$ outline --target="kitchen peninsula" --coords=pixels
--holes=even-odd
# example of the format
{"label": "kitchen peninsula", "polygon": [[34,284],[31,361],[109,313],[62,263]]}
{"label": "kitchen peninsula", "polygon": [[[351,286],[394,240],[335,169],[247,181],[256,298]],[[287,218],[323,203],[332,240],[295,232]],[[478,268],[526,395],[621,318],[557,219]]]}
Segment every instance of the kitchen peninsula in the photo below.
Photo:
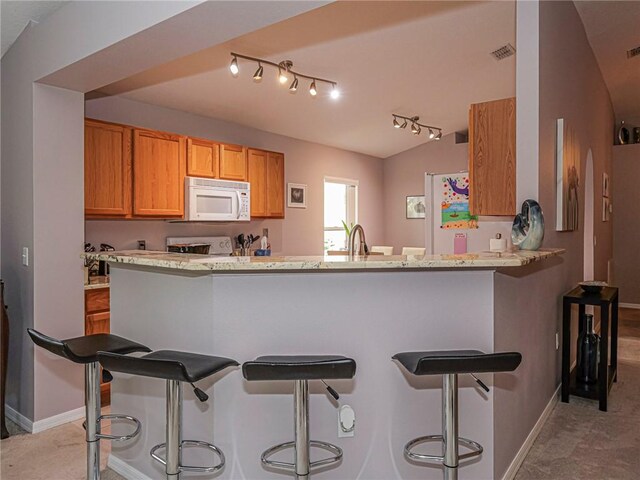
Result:
{"label": "kitchen peninsula", "polygon": [[[143,251],[105,252],[85,255],[92,259],[108,261],[111,267],[111,332],[143,343],[154,349],[175,349],[231,357],[241,363],[266,354],[338,354],[354,358],[358,364],[355,379],[329,382],[341,394],[340,404],[348,404],[356,411],[355,436],[338,439],[337,409],[320,382],[311,382],[311,438],[333,442],[345,450],[340,468],[320,471],[313,478],[332,480],[353,479],[369,480],[442,478],[440,469],[411,464],[403,458],[403,447],[408,439],[441,432],[441,377],[409,378],[390,358],[399,351],[424,350],[477,349],[487,352],[524,349],[522,367],[513,374],[479,375],[492,388],[488,394],[478,388],[471,377],[460,376],[460,435],[479,442],[486,448],[481,458],[464,466],[464,478],[496,479],[495,462],[503,464],[508,433],[505,420],[514,431],[519,421],[518,403],[532,386],[536,359],[527,357],[525,345],[528,339],[517,331],[522,323],[534,321],[530,285],[544,280],[562,260],[562,249],[546,249],[537,252],[483,253],[462,255],[338,257],[214,257]],[[184,437],[215,442],[227,455],[227,467],[214,478],[239,480],[276,479],[283,475],[262,468],[259,453],[273,444],[292,439],[291,382],[245,382],[240,372],[230,369],[198,384],[211,398],[206,404],[198,402],[190,388],[184,388]],[[114,469],[131,473],[133,468],[148,478],[160,478],[162,469],[149,455],[150,448],[164,439],[164,381],[117,374],[112,386],[112,412],[127,412],[143,421],[143,435],[133,443],[114,444],[109,462]],[[207,463],[207,459],[189,451],[187,459],[191,464]],[[521,299],[526,308],[515,312],[510,306]],[[555,306],[556,298],[539,299]]]}

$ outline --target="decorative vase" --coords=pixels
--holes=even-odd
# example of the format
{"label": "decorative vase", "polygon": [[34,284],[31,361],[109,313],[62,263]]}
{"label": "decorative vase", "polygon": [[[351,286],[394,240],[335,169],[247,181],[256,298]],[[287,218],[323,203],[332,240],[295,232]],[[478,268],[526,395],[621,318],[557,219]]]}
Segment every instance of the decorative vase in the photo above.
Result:
{"label": "decorative vase", "polygon": [[577,381],[588,384],[596,384],[598,377],[599,349],[600,343],[600,339],[598,335],[593,332],[593,315],[587,314],[580,320],[582,324],[580,330],[577,342],[577,364],[576,369],[577,377]]}
{"label": "decorative vase", "polygon": [[630,137],[630,133],[628,129],[626,128],[625,123],[623,120],[620,127],[618,131],[618,139],[621,145],[624,145],[629,143]]}
{"label": "decorative vase", "polygon": [[521,213],[517,214],[513,223],[511,236],[513,245],[522,250],[527,250],[534,251],[539,249],[544,238],[544,218],[542,210],[539,204],[535,200],[529,199],[524,201],[521,209]]}

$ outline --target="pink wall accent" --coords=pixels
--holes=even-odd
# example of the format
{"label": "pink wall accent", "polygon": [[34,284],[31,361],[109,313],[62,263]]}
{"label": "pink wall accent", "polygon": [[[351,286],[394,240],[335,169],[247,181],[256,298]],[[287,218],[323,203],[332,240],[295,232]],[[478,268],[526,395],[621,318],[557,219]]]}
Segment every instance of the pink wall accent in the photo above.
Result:
{"label": "pink wall accent", "polygon": [[613,147],[613,173],[611,177],[611,186],[613,211],[612,216],[614,235],[613,250],[615,283],[620,289],[620,301],[627,303],[640,304],[640,258],[638,254],[638,240],[640,236],[640,223],[635,220],[637,213],[637,208],[640,203],[640,189],[637,182],[640,178],[640,144]]}
{"label": "pink wall accent", "polygon": [[[495,350],[515,350],[523,352],[525,359],[516,375],[522,386],[514,389],[498,388],[495,393],[496,429],[495,478],[501,478],[552,397],[560,379],[560,354],[555,349],[555,333],[561,330],[561,296],[583,278],[583,220],[579,230],[571,232],[555,232],[555,166],[556,118],[564,118],[573,129],[580,147],[581,168],[580,177],[584,183],[586,158],[589,148],[593,153],[595,198],[600,199],[602,193],[601,180],[603,171],[611,172],[614,117],[610,98],[573,1],[539,2],[540,28],[539,201],[544,211],[546,228],[544,246],[565,248],[567,252],[556,262],[525,270],[526,277],[512,281],[513,275],[498,275],[496,283],[496,319]],[[598,241],[595,250],[595,279],[606,279],[608,261],[612,256],[612,224],[601,222],[599,210],[595,208],[594,231]],[[584,186],[582,186],[580,205],[584,214]]]}
{"label": "pink wall accent", "polygon": [[92,243],[108,242],[117,248],[136,248],[135,240],[146,239],[149,249],[164,249],[166,235],[177,236],[235,234],[242,232],[262,235],[262,228],[269,228],[273,252],[289,255],[320,255],[323,251],[323,184],[325,176],[347,178],[359,181],[359,219],[366,231],[367,243],[380,244],[384,240],[383,181],[383,161],[379,158],[329,147],[198,115],[142,103],[118,97],[107,97],[86,102],[86,116],[104,120],[244,145],[285,153],[285,182],[308,184],[306,209],[286,208],[284,220],[271,220],[253,221],[248,224],[209,225],[172,224],[162,221],[86,221],[85,239]]}
{"label": "pink wall accent", "polygon": [[424,219],[406,219],[406,195],[424,195],[424,173],[449,173],[468,169],[468,144],[455,144],[455,134],[445,135],[440,141],[430,141],[419,146],[384,159],[384,209],[385,231],[384,245],[394,246],[394,253],[400,254],[403,246],[425,247],[425,230]]}

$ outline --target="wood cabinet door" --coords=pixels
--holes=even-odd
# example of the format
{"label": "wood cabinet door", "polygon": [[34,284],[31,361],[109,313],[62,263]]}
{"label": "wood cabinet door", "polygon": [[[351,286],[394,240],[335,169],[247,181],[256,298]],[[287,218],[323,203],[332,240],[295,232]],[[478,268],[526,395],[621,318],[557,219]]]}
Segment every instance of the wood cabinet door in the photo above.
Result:
{"label": "wood cabinet door", "polygon": [[516,211],[516,185],[516,146],[515,142],[516,126],[516,108],[515,97],[501,100],[471,105],[469,123],[469,155],[470,195],[469,204],[471,215],[514,215]]}
{"label": "wood cabinet door", "polygon": [[131,215],[132,210],[131,189],[132,174],[131,170],[132,160],[132,129],[124,126],[112,124],[86,119],[84,137],[84,163],[85,215],[93,216],[125,217]]}
{"label": "wood cabinet door", "polygon": [[88,314],[98,312],[106,311],[110,310],[110,289],[107,287],[95,289],[85,290],[85,313]]}
{"label": "wood cabinet door", "polygon": [[250,184],[250,211],[251,217],[265,217],[268,215],[267,208],[267,184],[266,180],[267,172],[267,152],[260,150],[252,149],[248,149],[247,156],[248,180]]}
{"label": "wood cabinet door", "polygon": [[133,187],[133,212],[134,216],[157,217],[182,217],[184,213],[184,186],[186,171],[186,144],[185,137],[173,134],[139,129],[134,129],[134,145],[133,168],[134,174]]}
{"label": "wood cabinet door", "polygon": [[247,156],[245,146],[222,144],[220,147],[220,178],[230,180],[247,181]]}
{"label": "wood cabinet door", "polygon": [[285,213],[284,208],[285,189],[284,182],[284,155],[280,153],[269,152],[267,158],[266,181],[266,209],[269,217],[280,218],[284,218]]}
{"label": "wood cabinet door", "polygon": [[206,140],[194,138],[187,138],[187,176],[214,178],[219,178],[220,158],[220,146],[218,143]]}
{"label": "wood cabinet door", "polygon": [[100,333],[110,333],[110,311],[105,312],[89,314],[85,315],[85,335],[90,335]]}

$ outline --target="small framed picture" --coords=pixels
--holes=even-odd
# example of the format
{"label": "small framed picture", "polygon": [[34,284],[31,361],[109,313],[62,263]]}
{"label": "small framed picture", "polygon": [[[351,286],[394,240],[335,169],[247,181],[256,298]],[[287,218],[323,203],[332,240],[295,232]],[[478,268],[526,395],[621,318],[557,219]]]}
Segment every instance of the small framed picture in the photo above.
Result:
{"label": "small framed picture", "polygon": [[602,214],[602,221],[604,222],[608,222],[610,218],[610,209],[611,211],[609,199],[605,197],[603,197]]}
{"label": "small framed picture", "polygon": [[415,219],[426,218],[426,213],[425,196],[406,196],[406,219]]}
{"label": "small framed picture", "polygon": [[291,208],[307,208],[306,197],[307,185],[303,184],[287,183],[287,206]]}
{"label": "small framed picture", "polygon": [[610,198],[610,194],[609,177],[607,173],[603,173],[602,194],[603,197]]}

